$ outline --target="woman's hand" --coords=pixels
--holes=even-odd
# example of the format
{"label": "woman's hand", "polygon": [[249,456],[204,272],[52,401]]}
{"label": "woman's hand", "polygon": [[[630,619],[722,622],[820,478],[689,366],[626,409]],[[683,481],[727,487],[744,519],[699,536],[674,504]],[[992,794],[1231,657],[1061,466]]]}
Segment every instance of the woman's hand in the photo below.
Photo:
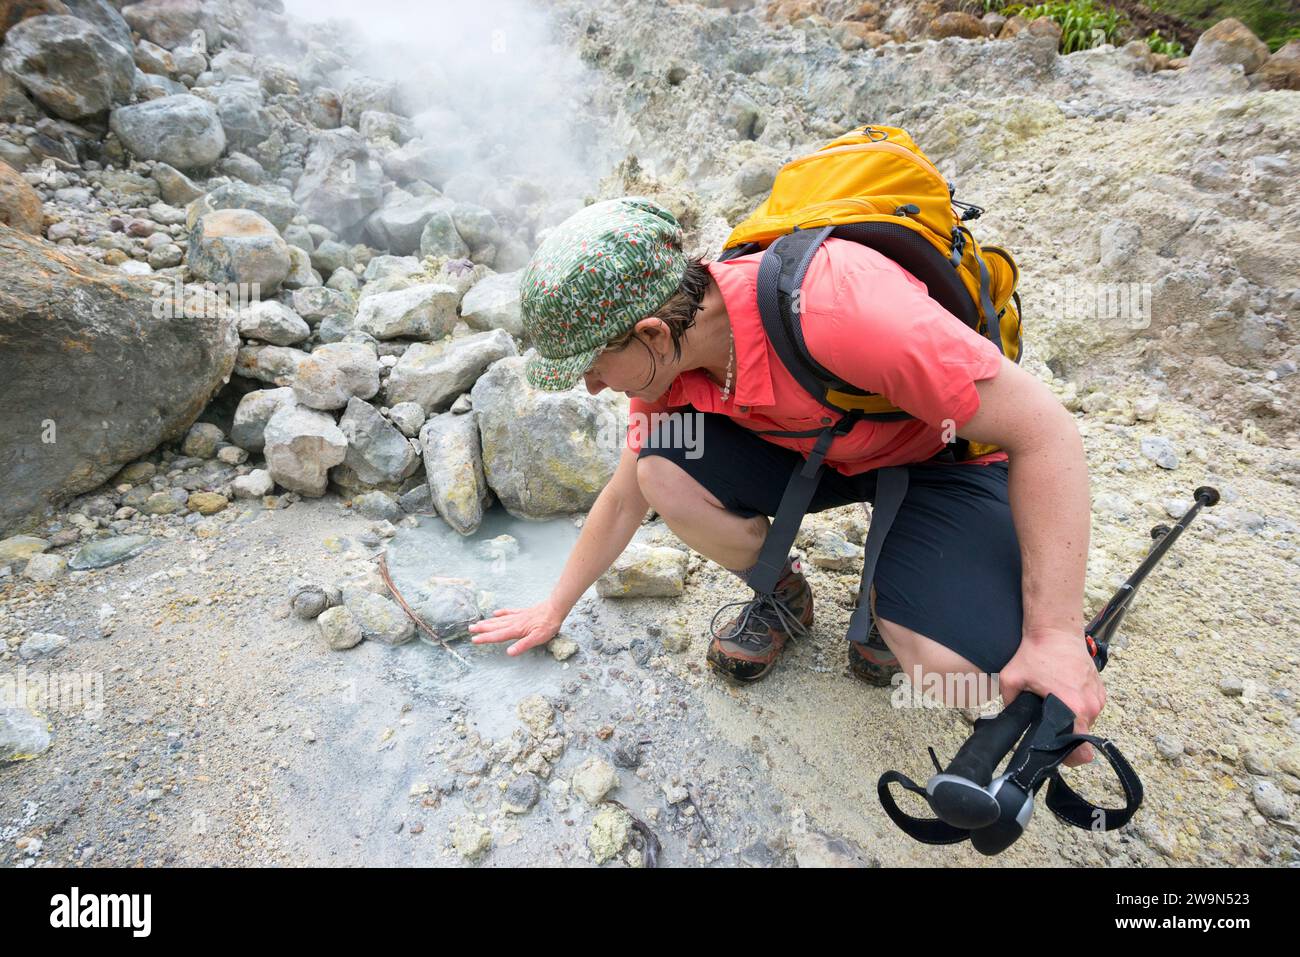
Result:
{"label": "woman's hand", "polygon": [[[1106,700],[1105,689],[1100,676],[1089,654],[1082,634],[1059,630],[1044,630],[1032,634],[1026,633],[1017,652],[999,674],[999,684],[1005,704],[1009,704],[1021,691],[1028,690],[1044,698],[1049,694],[1054,694],[1075,713],[1075,733],[1086,733],[1104,707]],[[1074,750],[1064,762],[1068,767],[1089,763],[1094,757],[1093,747],[1085,743]]]}
{"label": "woman's hand", "polygon": [[497,609],[490,618],[470,624],[471,641],[476,644],[515,641],[507,649],[507,655],[517,656],[530,649],[546,643],[557,635],[567,612],[560,611],[549,599],[528,608],[520,609]]}

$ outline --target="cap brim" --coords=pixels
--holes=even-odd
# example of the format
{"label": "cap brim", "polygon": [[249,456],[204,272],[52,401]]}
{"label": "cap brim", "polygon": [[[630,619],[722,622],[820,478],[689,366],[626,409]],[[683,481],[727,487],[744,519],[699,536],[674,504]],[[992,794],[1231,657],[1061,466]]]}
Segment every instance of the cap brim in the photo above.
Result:
{"label": "cap brim", "polygon": [[531,356],[525,366],[526,380],[535,388],[547,391],[562,391],[572,388],[587,370],[603,347],[597,347],[572,356],[552,359],[537,355]]}

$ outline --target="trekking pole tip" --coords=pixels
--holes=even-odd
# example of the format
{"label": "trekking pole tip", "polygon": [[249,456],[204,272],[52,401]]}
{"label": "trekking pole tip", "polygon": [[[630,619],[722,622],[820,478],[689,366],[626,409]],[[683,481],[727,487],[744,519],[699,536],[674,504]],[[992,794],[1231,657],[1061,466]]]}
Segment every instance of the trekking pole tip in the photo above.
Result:
{"label": "trekking pole tip", "polygon": [[1218,503],[1220,499],[1220,494],[1217,489],[1207,486],[1203,486],[1196,489],[1194,493],[1194,498],[1200,501],[1207,507],[1212,507]]}

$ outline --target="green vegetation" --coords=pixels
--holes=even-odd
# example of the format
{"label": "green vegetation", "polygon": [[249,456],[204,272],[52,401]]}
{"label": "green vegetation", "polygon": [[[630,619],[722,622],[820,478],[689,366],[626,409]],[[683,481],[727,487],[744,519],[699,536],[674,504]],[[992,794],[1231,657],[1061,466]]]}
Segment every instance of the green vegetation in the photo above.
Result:
{"label": "green vegetation", "polygon": [[1154,30],[1145,38],[1149,47],[1153,53],[1164,54],[1172,58],[1179,58],[1186,55],[1186,51],[1182,43],[1174,39],[1166,38],[1158,30]]}
{"label": "green vegetation", "polygon": [[1204,30],[1221,20],[1230,17],[1238,19],[1249,27],[1275,51],[1290,39],[1300,39],[1300,4],[1293,0],[1146,0],[1146,5],[1153,11],[1178,17],[1199,30]]}
{"label": "green vegetation", "polygon": [[1063,55],[1116,41],[1119,31],[1128,22],[1123,14],[1111,7],[1097,4],[1094,0],[1058,0],[1029,6],[1014,4],[1003,8],[1001,12],[1008,16],[1018,14],[1029,21],[1045,16],[1055,21],[1063,30],[1059,49]]}

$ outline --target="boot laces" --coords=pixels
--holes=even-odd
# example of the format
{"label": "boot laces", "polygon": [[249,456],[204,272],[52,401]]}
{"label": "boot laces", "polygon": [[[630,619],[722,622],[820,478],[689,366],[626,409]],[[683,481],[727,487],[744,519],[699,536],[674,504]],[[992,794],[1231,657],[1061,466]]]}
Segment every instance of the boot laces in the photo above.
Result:
{"label": "boot laces", "polygon": [[[792,638],[804,638],[809,630],[790,607],[787,600],[774,593],[756,593],[753,598],[729,603],[720,607],[713,617],[709,628],[714,635],[746,648],[761,651],[771,643],[771,630],[774,626],[784,631]],[[740,608],[740,613],[727,633],[719,633],[718,620],[731,608]]]}

